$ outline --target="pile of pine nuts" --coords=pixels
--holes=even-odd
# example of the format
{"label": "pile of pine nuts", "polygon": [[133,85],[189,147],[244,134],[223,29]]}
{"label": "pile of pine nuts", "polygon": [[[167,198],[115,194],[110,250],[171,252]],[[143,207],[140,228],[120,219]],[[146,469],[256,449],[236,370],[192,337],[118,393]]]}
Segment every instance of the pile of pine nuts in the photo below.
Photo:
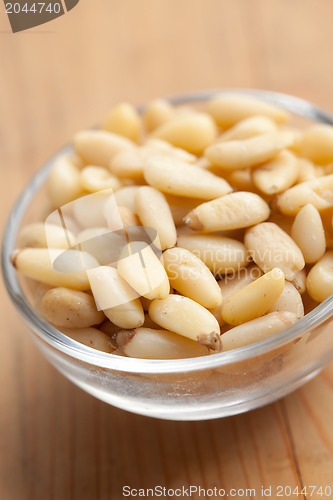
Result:
{"label": "pile of pine nuts", "polygon": [[36,222],[21,228],[12,262],[16,269],[30,280],[36,309],[49,323],[79,342],[114,355],[153,359],[165,359],[195,357],[238,348],[279,332],[299,319],[327,298],[333,291],[333,126],[313,123],[302,128],[294,126],[287,112],[267,102],[240,94],[223,94],[208,101],[200,108],[193,106],[174,106],[162,99],[152,101],[141,116],[131,104],[121,103],[113,108],[99,129],[81,131],[74,136],[74,152],[56,158],[47,185],[50,215],[45,222]]}

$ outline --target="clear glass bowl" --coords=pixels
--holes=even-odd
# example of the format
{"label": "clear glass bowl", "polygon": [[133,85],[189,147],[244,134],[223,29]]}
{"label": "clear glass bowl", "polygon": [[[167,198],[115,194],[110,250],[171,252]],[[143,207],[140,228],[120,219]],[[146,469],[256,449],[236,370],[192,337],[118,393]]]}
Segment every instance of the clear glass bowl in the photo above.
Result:
{"label": "clear glass bowl", "polygon": [[[205,357],[181,360],[144,360],[115,356],[94,350],[79,343],[64,335],[45,321],[32,306],[15,270],[10,263],[10,256],[14,248],[20,225],[30,220],[38,220],[45,200],[43,188],[56,154],[38,171],[19,198],[12,211],[5,231],[2,250],[2,264],[4,280],[13,303],[24,320],[32,337],[50,362],[65,376],[87,392],[116,407],[147,416],[176,420],[199,420],[229,416],[265,405],[291,392],[316,375],[333,358],[333,340],[332,329],[333,295],[305,317],[283,331],[261,341],[236,350]],[[307,120],[333,124],[333,117],[305,101],[288,95],[263,91],[232,89],[232,91],[253,95],[280,106]],[[222,92],[230,92],[231,88],[176,96],[170,99],[171,103],[180,104],[191,102],[200,103]],[[67,146],[58,155],[72,149]]]}

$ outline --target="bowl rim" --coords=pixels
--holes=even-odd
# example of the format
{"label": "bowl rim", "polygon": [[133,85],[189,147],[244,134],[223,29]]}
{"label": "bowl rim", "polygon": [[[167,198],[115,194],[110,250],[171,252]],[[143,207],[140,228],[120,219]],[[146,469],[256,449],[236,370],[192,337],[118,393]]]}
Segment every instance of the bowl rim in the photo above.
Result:
{"label": "bowl rim", "polygon": [[[10,256],[15,247],[18,230],[27,209],[33,200],[36,192],[45,184],[55,159],[64,154],[72,151],[72,146],[66,145],[48,159],[45,163],[36,173],[19,196],[9,216],[3,236],[2,249],[2,272],[7,291],[14,305],[32,331],[42,340],[60,352],[71,357],[99,368],[128,373],[153,373],[153,374],[190,372],[234,364],[268,352],[296,339],[324,322],[333,314],[333,294],[304,317],[285,329],[278,335],[273,335],[259,341],[237,349],[203,357],[167,360],[156,360],[136,358],[129,358],[98,351],[73,340],[45,321],[36,311],[25,296],[18,279],[17,273],[10,262]],[[165,98],[172,104],[183,104],[204,101],[222,94],[239,94],[256,97],[285,109],[296,115],[321,123],[333,125],[333,116],[305,100],[291,95],[270,91],[244,88],[226,88],[196,91]],[[148,104],[136,107],[139,113],[143,112]]]}

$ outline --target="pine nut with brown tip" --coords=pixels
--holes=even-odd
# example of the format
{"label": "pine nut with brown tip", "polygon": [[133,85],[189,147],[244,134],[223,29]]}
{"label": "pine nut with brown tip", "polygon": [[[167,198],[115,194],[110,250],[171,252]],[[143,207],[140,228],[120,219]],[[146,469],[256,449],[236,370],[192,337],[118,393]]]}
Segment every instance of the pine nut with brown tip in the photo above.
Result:
{"label": "pine nut with brown tip", "polygon": [[137,358],[150,359],[178,359],[204,356],[208,354],[208,349],[204,346],[187,338],[172,332],[165,330],[159,330],[142,327],[132,330],[123,330],[117,333],[116,339],[120,349],[128,356]]}
{"label": "pine nut with brown tip", "polygon": [[232,193],[202,204],[197,207],[188,214],[184,220],[186,224],[193,229],[199,231],[210,232],[237,229],[247,227],[264,221],[270,216],[270,209],[267,203],[261,197],[254,193],[241,191]]}
{"label": "pine nut with brown tip", "polygon": [[168,330],[197,341],[201,344],[206,346],[213,351],[221,351],[220,334],[220,328],[216,319],[209,311],[199,304],[188,298],[178,295],[169,295],[166,299],[160,300],[153,300],[149,308],[149,314],[153,321]]}

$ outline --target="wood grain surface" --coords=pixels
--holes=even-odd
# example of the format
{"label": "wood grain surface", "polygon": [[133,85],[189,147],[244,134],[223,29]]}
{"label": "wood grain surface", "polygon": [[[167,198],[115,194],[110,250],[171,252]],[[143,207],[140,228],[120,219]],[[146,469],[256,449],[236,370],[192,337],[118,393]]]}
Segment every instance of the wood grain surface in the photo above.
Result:
{"label": "wood grain surface", "polygon": [[[303,97],[333,112],[332,18],[333,2],[329,0],[82,0],[71,12],[46,25],[22,33],[12,34],[2,1],[0,7],[0,112],[1,224],[3,228],[11,206],[27,181],[46,159],[69,139],[75,131],[98,122],[114,103],[125,99],[137,104],[154,97],[198,89],[224,87],[246,87],[272,89]],[[329,365],[319,376],[291,395],[269,406],[235,417],[203,422],[171,422],[151,419],[127,413],[100,402],[74,386],[48,364],[27,335],[1,283],[0,414],[0,500],[121,500],[123,486],[180,488],[195,485],[205,488],[255,488],[256,494],[246,498],[263,498],[261,487],[272,488],[271,498],[277,498],[276,487],[333,486],[333,364]],[[317,493],[306,498],[328,498]],[[204,498],[196,493],[191,498]]]}

